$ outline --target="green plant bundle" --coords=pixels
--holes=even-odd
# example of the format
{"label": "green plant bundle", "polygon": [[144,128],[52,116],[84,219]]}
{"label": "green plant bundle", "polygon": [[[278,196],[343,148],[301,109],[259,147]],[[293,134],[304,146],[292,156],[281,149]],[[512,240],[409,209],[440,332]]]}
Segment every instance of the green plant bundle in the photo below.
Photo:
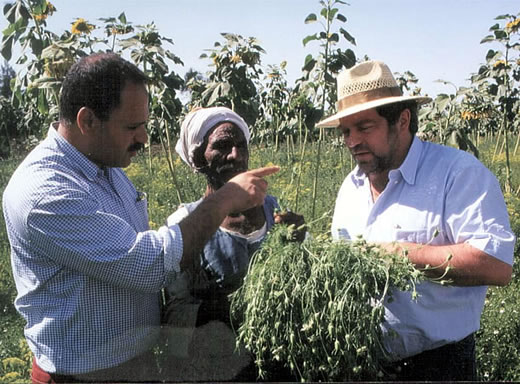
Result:
{"label": "green plant bundle", "polygon": [[381,340],[382,336],[380,325],[384,318],[383,300],[391,300],[392,289],[409,290],[413,299],[417,297],[415,285],[424,275],[414,267],[405,256],[388,254],[378,247],[361,240],[352,242],[336,242],[325,236],[309,239],[301,244],[287,241],[291,227],[276,226],[268,236],[259,252],[255,254],[243,286],[232,297],[232,319],[239,324],[237,340],[255,355],[259,376],[264,379],[270,379],[271,372],[281,366],[289,369],[292,375],[303,381],[331,381],[376,380],[384,377],[381,368],[384,356]]}

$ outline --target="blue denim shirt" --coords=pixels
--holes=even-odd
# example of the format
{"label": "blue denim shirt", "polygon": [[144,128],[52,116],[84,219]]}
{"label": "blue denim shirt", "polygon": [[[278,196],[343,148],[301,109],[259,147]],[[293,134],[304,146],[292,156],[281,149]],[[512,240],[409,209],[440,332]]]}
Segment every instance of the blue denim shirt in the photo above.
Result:
{"label": "blue denim shirt", "polygon": [[[234,291],[239,288],[248,269],[249,263],[254,252],[260,248],[263,238],[251,243],[245,239],[228,232],[218,229],[206,244],[201,255],[201,267],[207,274],[208,280],[215,283],[218,288],[224,292],[229,293]],[[274,225],[274,210],[279,207],[275,197],[267,194],[263,207],[266,220],[267,232]],[[190,214],[199,204],[202,200],[183,205]]]}

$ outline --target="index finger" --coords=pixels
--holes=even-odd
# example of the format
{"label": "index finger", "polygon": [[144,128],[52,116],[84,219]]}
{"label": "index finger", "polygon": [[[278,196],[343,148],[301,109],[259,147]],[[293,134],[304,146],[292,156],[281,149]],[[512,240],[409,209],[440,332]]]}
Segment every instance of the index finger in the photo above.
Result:
{"label": "index finger", "polygon": [[248,171],[248,172],[253,175],[258,177],[262,177],[270,175],[275,173],[279,171],[281,167],[277,166],[270,166],[266,167],[258,168]]}

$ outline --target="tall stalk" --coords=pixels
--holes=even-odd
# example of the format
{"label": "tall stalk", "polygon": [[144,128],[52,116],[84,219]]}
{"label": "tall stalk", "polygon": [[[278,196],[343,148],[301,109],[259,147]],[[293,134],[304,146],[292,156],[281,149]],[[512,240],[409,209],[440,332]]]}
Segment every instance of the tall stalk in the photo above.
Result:
{"label": "tall stalk", "polygon": [[[171,149],[169,141],[169,136],[167,132],[168,128],[165,124],[166,137],[166,141],[169,143],[165,143],[165,139],[164,139],[162,134],[159,129],[159,137],[161,144],[162,149],[165,155],[167,161],[168,167],[172,180],[179,204],[180,204],[185,200],[178,183],[175,172],[175,167],[171,155]],[[159,123],[159,128],[161,125]]]}

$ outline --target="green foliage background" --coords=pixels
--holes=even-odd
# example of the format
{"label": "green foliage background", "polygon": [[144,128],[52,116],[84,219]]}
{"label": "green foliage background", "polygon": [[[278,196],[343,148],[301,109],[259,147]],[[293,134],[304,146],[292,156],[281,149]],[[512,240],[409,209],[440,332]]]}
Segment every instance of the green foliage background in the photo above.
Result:
{"label": "green foliage background", "polygon": [[[148,192],[150,227],[158,228],[179,202],[199,199],[204,187],[204,180],[182,164],[172,150],[182,117],[194,106],[225,105],[241,113],[252,126],[251,168],[271,163],[283,166],[279,173],[269,177],[270,193],[278,197],[281,206],[304,214],[314,234],[328,233],[336,193],[343,179],[352,167],[352,159],[333,132],[315,129],[315,124],[323,115],[335,112],[335,75],[359,61],[361,56],[354,51],[356,40],[346,29],[345,2],[341,0],[318,0],[316,12],[311,12],[302,22],[309,24],[309,35],[301,38],[304,45],[319,44],[320,53],[305,57],[300,76],[293,88],[287,86],[285,63],[263,67],[262,62],[263,49],[256,38],[229,33],[222,34],[205,56],[209,61],[207,74],[189,72],[183,79],[169,67],[184,64],[174,53],[173,40],[160,34],[154,24],[135,25],[123,14],[93,22],[77,19],[70,31],[52,32],[47,27],[47,20],[59,11],[48,0],[11,0],[2,7],[9,25],[3,30],[0,52],[6,60],[12,60],[23,68],[13,78],[10,69],[2,66],[0,109],[0,191],[2,191],[21,157],[44,136],[49,123],[57,119],[57,96],[65,72],[76,59],[96,51],[112,51],[129,58],[150,77],[150,118],[148,130],[152,145],[126,171],[139,189]],[[431,104],[421,109],[419,135],[423,138],[473,152],[497,175],[505,192],[513,228],[520,235],[520,77],[520,14],[497,15],[481,44],[493,43],[500,48],[489,50],[467,88],[453,87],[453,93],[439,94]],[[517,313],[520,307],[520,289],[519,267],[515,266],[513,282],[507,287],[490,289],[477,342],[479,371],[483,379],[497,381],[520,381],[520,320]],[[23,336],[23,322],[12,305],[16,292],[11,274],[7,236],[3,224],[0,228],[0,382],[28,381],[31,357]],[[410,71],[394,74],[404,94],[419,94],[418,79]],[[21,48],[21,54],[15,58],[11,57],[15,47]],[[184,104],[180,100],[181,92],[190,99]]]}
{"label": "green foliage background", "polygon": [[[318,150],[316,143],[307,145],[305,158],[300,162],[301,152],[285,148],[276,150],[272,147],[252,146],[250,165],[255,167],[272,163],[282,167],[280,172],[268,177],[270,193],[278,197],[282,206],[303,213],[308,222],[312,222],[310,230],[315,236],[328,233],[336,194],[342,181],[351,168],[352,162],[349,154],[343,147],[330,144],[320,150],[319,184],[314,201],[313,191],[314,173],[317,162]],[[477,350],[479,373],[483,379],[495,381],[520,380],[520,317],[518,313],[520,306],[520,281],[518,271],[520,267],[516,264],[513,282],[505,288],[490,288],[477,341]],[[10,267],[9,248],[5,226],[0,226],[0,309],[3,313],[0,317],[0,382],[28,380],[30,370],[31,354],[23,337],[23,321],[14,309],[13,303],[16,293]],[[177,205],[176,193],[164,153],[158,150],[150,156],[143,153],[126,171],[138,189],[146,192],[148,196],[150,224],[151,228],[158,228]],[[202,194],[206,183],[201,176],[194,173],[177,158],[173,163],[177,182],[182,185],[186,201],[197,200]],[[506,194],[513,230],[520,236],[520,200],[516,195]],[[0,190],[3,190],[11,174],[22,158],[18,157],[0,162]],[[480,148],[484,155],[493,150],[493,142],[483,143]],[[504,165],[497,161],[493,164],[485,163],[499,173]],[[520,171],[520,156],[516,156],[513,162],[514,170]],[[315,204],[315,214],[312,220],[312,211]],[[516,258],[520,247],[517,243]],[[296,202],[298,193],[298,206],[296,210]],[[485,155],[484,159],[493,157]]]}

